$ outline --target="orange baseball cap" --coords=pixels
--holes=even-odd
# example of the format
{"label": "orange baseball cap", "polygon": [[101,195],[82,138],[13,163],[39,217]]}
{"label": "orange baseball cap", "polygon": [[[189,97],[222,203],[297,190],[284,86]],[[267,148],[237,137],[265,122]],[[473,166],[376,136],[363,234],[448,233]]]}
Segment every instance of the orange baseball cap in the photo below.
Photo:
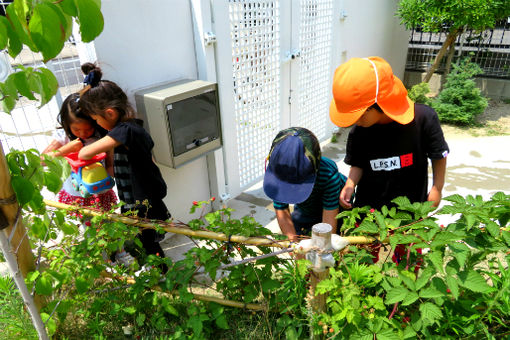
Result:
{"label": "orange baseball cap", "polygon": [[353,58],[340,66],[335,71],[333,81],[333,99],[330,106],[330,118],[335,125],[342,127],[352,126],[372,104],[377,103],[386,115],[400,124],[409,124],[414,118],[414,103],[407,95],[407,90],[399,79],[393,73],[390,65],[383,59],[379,57],[370,57],[366,58]]}

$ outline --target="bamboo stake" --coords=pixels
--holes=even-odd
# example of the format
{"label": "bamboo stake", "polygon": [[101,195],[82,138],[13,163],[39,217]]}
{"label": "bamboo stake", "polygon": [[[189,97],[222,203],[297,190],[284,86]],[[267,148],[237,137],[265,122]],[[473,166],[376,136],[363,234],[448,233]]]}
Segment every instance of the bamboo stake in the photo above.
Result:
{"label": "bamboo stake", "polygon": [[[266,305],[261,304],[245,303],[231,300],[227,300],[219,297],[195,293],[191,289],[190,293],[193,294],[195,300],[205,301],[210,302],[214,302],[223,305],[231,307],[246,309],[257,311],[263,311],[267,309]],[[178,295],[179,293],[178,291],[164,292],[159,286],[155,286],[150,289],[166,294],[171,295]],[[128,285],[132,285],[136,282],[134,278],[126,278],[125,281]]]}
{"label": "bamboo stake", "polygon": [[[264,237],[247,237],[239,235],[233,235],[229,236],[223,233],[219,233],[203,230],[193,230],[187,227],[182,226],[178,226],[170,222],[159,221],[155,222],[141,219],[130,218],[116,213],[106,213],[109,220],[123,223],[129,225],[135,225],[144,228],[150,228],[154,229],[154,224],[157,224],[167,232],[199,238],[211,239],[219,241],[232,242],[258,246],[266,246],[282,248],[289,248],[290,242],[286,240],[277,240]],[[98,210],[84,208],[65,204],[49,200],[44,200],[45,204],[49,206],[61,209],[77,209],[85,215],[94,216],[100,216],[105,215],[105,213]],[[347,236],[346,238],[350,244],[370,244],[376,242],[378,238],[363,236]]]}
{"label": "bamboo stake", "polygon": [[0,204],[0,209],[5,217],[8,226],[3,231],[7,238],[10,236],[14,227],[16,228],[10,242],[14,250],[18,249],[16,254],[18,266],[24,278],[31,270],[32,272],[35,268],[34,256],[32,252],[28,237],[26,235],[26,229],[20,217],[16,227],[15,225],[18,215],[19,206],[11,185],[11,179],[6,160],[2,147],[0,147],[0,200],[9,202]]}

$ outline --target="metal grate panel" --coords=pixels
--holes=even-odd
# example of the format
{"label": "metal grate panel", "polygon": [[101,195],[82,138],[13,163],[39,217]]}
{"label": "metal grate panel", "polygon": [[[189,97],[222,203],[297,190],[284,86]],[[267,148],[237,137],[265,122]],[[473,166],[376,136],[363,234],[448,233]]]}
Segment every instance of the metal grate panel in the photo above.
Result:
{"label": "metal grate panel", "polygon": [[326,137],[326,126],[329,109],[330,78],[332,45],[333,5],[333,0],[300,0],[300,17],[299,43],[301,54],[299,59],[300,65],[298,106],[299,110],[298,119],[298,125],[309,129],[314,132],[319,139]]}
{"label": "metal grate panel", "polygon": [[[20,150],[26,150],[32,148],[42,151],[51,140],[52,133],[57,125],[56,119],[62,99],[75,92],[79,91],[82,87],[83,75],[80,69],[80,62],[74,38],[71,36],[70,40],[66,42],[60,54],[45,65],[42,61],[42,56],[31,51],[25,46],[19,55],[14,59],[9,56],[6,51],[0,51],[0,76],[8,76],[11,72],[15,72],[17,66],[31,67],[36,68],[45,66],[53,72],[57,79],[60,87],[56,97],[43,107],[37,108],[37,102],[21,98],[10,115],[0,111],[0,141],[6,153],[12,148]],[[0,15],[4,15],[5,9],[12,1],[8,0],[0,0]]]}
{"label": "metal grate panel", "polygon": [[[483,70],[481,77],[488,77],[510,79],[510,23],[507,19],[497,23],[494,28],[479,32],[468,30],[459,35],[455,42],[455,55],[453,58],[453,62],[469,56],[473,62],[477,63]],[[425,71],[430,67],[447,36],[447,27],[441,32],[434,33],[424,32],[418,27],[411,31],[406,66],[406,70],[411,71]],[[437,73],[444,73],[446,64],[446,56],[442,61],[438,68]]]}
{"label": "metal grate panel", "polygon": [[278,1],[235,1],[231,0],[229,4],[229,12],[232,49],[232,61],[233,72],[236,130],[238,149],[239,164],[240,186],[243,187],[260,178],[264,172],[264,161],[273,138],[280,129],[280,9]]}

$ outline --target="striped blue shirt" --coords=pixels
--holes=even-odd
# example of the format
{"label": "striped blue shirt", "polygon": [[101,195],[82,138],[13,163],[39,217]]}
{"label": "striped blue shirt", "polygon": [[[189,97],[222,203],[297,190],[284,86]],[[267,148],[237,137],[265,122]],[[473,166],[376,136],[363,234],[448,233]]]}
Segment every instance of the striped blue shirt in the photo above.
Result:
{"label": "striped blue shirt", "polygon": [[[339,195],[341,190],[345,184],[346,178],[343,174],[339,173],[338,168],[335,162],[325,157],[321,157],[319,167],[318,174],[312,191],[309,197],[304,202],[296,204],[295,207],[299,209],[304,213],[314,216],[319,216],[322,214],[322,210],[333,210],[339,207]],[[276,210],[283,210],[287,209],[289,205],[285,203],[274,201],[273,205]]]}

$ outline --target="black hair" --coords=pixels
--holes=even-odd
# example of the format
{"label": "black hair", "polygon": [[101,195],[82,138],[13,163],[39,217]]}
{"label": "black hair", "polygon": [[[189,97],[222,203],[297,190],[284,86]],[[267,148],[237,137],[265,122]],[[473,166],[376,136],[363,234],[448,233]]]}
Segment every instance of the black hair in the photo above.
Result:
{"label": "black hair", "polygon": [[87,85],[81,92],[79,103],[82,112],[86,115],[95,115],[104,116],[104,111],[109,108],[113,108],[118,112],[120,121],[125,121],[135,117],[135,110],[129,102],[127,96],[121,88],[117,84],[112,81],[106,80],[102,80],[102,72],[100,67],[95,64],[90,63],[86,63],[81,66],[82,71],[86,76],[85,81]]}
{"label": "black hair", "polygon": [[106,131],[102,128],[98,126],[96,122],[88,116],[82,113],[79,104],[80,97],[79,93],[73,93],[66,98],[63,103],[57,117],[58,122],[64,130],[68,138],[72,140],[79,138],[73,134],[71,130],[71,124],[77,121],[81,120],[85,121],[89,123],[94,127],[95,131],[98,131],[100,135],[105,135]]}

